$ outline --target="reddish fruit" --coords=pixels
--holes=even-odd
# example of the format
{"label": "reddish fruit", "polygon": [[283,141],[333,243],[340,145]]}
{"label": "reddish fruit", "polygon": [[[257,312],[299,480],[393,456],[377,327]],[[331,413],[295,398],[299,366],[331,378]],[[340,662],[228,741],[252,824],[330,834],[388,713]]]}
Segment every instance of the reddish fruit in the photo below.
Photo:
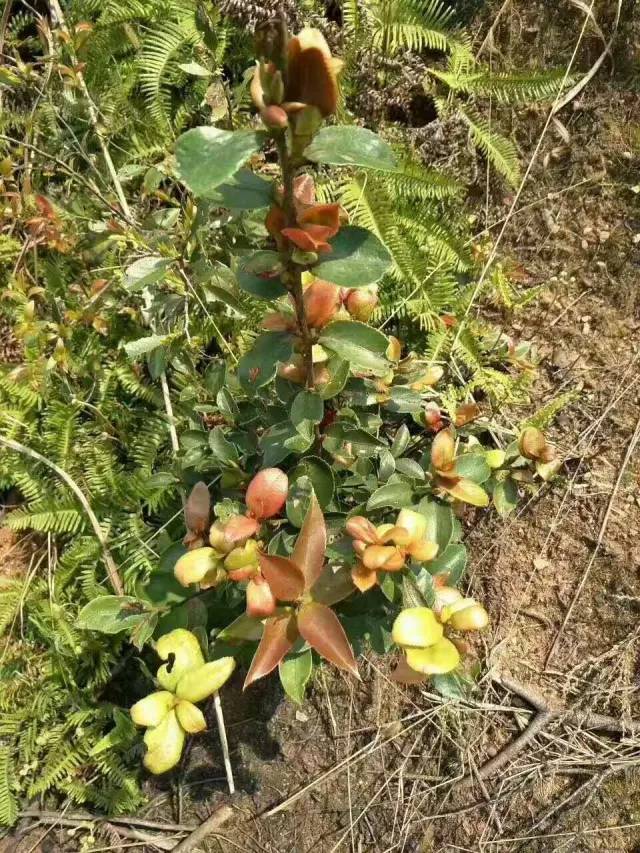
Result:
{"label": "reddish fruit", "polygon": [[288,490],[288,479],[286,474],[278,468],[268,468],[259,472],[252,480],[246,492],[245,502],[251,514],[260,521],[270,518],[279,513],[286,501]]}
{"label": "reddish fruit", "polygon": [[246,601],[247,607],[246,611],[249,616],[262,619],[271,616],[275,612],[276,606],[276,600],[267,581],[262,576],[258,575],[248,582],[246,590]]}
{"label": "reddish fruit", "polygon": [[280,107],[276,105],[270,105],[261,110],[261,118],[266,127],[273,129],[283,129],[287,127],[288,123],[288,117],[285,111]]}
{"label": "reddish fruit", "polygon": [[340,301],[339,289],[331,283],[317,279],[304,291],[303,297],[306,316],[309,327],[314,328],[321,328],[331,321],[339,309]]}

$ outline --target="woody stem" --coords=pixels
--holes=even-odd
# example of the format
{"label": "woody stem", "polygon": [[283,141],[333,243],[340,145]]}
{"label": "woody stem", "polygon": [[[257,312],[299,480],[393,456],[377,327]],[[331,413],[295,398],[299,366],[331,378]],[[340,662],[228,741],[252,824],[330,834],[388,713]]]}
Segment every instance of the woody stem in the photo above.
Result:
{"label": "woody stem", "polygon": [[[307,320],[303,296],[302,277],[303,268],[292,260],[292,251],[289,247],[283,254],[286,267],[283,280],[293,302],[298,330],[302,341],[302,350],[306,371],[306,388],[313,388],[314,384],[313,351],[313,341]],[[283,179],[283,208],[287,227],[297,227],[294,199],[294,181],[296,173],[296,168],[290,157],[284,133],[276,140]]]}

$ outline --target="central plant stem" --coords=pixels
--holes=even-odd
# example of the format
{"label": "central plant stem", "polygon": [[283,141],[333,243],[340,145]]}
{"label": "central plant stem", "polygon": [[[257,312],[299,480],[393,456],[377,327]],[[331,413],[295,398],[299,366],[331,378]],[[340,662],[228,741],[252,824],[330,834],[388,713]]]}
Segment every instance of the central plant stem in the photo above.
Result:
{"label": "central plant stem", "polygon": [[[294,307],[298,329],[302,343],[302,354],[304,359],[306,371],[306,388],[314,388],[313,347],[313,341],[307,320],[303,296],[302,274],[303,268],[292,259],[292,249],[288,249],[284,254],[286,269],[283,275],[283,281],[292,299]],[[278,141],[278,151],[283,179],[283,207],[287,227],[297,227],[294,197],[294,181],[296,174],[296,167],[293,163],[288,150],[284,133]]]}

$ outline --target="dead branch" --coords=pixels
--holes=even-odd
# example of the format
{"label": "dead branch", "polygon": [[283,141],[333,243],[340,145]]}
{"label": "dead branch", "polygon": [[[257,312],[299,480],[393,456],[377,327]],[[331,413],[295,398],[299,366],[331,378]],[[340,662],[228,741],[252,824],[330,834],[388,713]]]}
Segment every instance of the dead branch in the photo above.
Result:
{"label": "dead branch", "polygon": [[233,814],[233,809],[228,805],[222,805],[215,810],[203,823],[173,849],[173,853],[189,853],[197,847],[206,837],[214,832],[231,818]]}

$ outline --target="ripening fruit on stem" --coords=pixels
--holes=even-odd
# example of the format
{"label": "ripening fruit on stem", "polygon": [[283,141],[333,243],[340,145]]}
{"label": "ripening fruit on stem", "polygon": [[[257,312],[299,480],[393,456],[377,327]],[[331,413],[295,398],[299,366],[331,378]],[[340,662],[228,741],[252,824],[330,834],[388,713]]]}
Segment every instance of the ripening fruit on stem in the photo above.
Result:
{"label": "ripening fruit on stem", "polygon": [[264,107],[260,114],[262,120],[266,127],[273,129],[283,129],[287,127],[288,123],[288,117],[286,112],[279,106],[275,105]]}
{"label": "ripening fruit on stem", "polygon": [[306,288],[303,295],[304,304],[307,323],[310,328],[322,328],[334,318],[340,307],[340,293],[339,288],[328,282],[318,279]]}
{"label": "ripening fruit on stem", "polygon": [[363,322],[367,322],[373,314],[378,303],[377,288],[358,288],[349,291],[344,302],[346,308],[353,319]]}
{"label": "ripening fruit on stem", "polygon": [[202,547],[190,551],[179,558],[175,565],[174,570],[175,577],[182,586],[189,586],[190,584],[203,582],[206,577],[208,586],[212,586],[224,579],[224,572],[218,572],[222,568],[219,555],[212,547]]}
{"label": "ripening fruit on stem", "polygon": [[539,461],[546,463],[553,461],[555,455],[553,449],[547,443],[544,434],[538,429],[534,427],[527,427],[522,432],[519,439],[519,450],[522,456],[528,459]]}
{"label": "ripening fruit on stem", "polygon": [[392,630],[392,638],[395,643],[403,647],[412,647],[425,648],[438,642],[443,636],[443,626],[437,621],[433,612],[428,607],[414,607],[405,609],[400,613],[394,622]]}
{"label": "ripening fruit on stem", "polygon": [[246,611],[249,616],[260,619],[263,619],[273,615],[276,609],[276,600],[272,591],[268,583],[265,578],[258,574],[248,581],[246,592]]}
{"label": "ripening fruit on stem", "polygon": [[272,517],[279,513],[286,501],[288,490],[288,479],[286,474],[278,468],[267,468],[257,473],[248,486],[245,498],[245,502],[249,511],[256,519],[261,521]]}

